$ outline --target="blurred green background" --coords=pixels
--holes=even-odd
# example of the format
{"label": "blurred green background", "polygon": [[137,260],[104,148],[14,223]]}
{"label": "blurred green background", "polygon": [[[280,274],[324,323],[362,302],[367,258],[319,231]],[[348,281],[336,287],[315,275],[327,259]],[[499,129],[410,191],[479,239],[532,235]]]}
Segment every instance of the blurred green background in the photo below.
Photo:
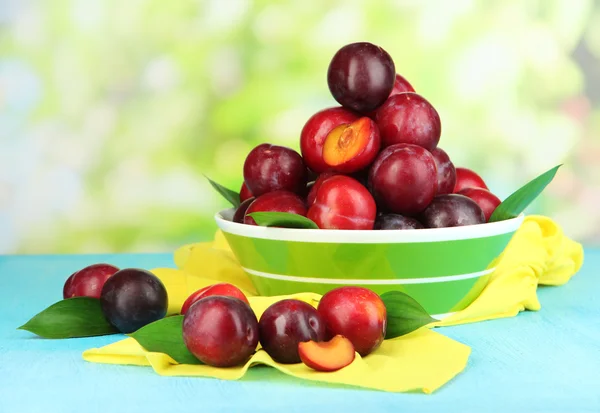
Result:
{"label": "blurred green background", "polygon": [[170,251],[183,244],[211,238],[216,230],[212,215],[228,204],[212,191],[203,174],[237,190],[242,183],[242,162],[251,148],[263,141],[298,148],[301,128],[314,112],[336,104],[326,86],[328,61],[341,46],[354,41],[369,41],[384,47],[393,57],[397,68],[439,111],[443,128],[440,146],[448,152],[456,165],[476,169],[502,199],[526,181],[559,163],[564,163],[553,183],[527,212],[547,214],[563,225],[565,232],[590,246],[600,242],[600,2],[580,0],[328,1],[311,0],[292,2],[237,0],[50,0],[46,1],[0,0],[0,253],[59,253],[123,251]]}

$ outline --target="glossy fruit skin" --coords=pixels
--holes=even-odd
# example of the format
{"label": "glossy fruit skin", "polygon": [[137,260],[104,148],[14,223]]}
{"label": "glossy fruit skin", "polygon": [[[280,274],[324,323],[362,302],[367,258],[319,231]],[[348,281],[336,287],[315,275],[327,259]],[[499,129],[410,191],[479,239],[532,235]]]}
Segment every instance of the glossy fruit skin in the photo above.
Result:
{"label": "glossy fruit skin", "polygon": [[438,195],[423,212],[419,220],[428,228],[438,228],[464,226],[486,223],[483,211],[475,201],[463,195],[454,194]]}
{"label": "glossy fruit skin", "polygon": [[402,93],[411,92],[415,92],[415,90],[413,86],[408,82],[408,80],[401,75],[396,73],[395,78],[394,86],[390,94],[390,96],[391,96]]}
{"label": "glossy fruit skin", "polygon": [[488,222],[495,209],[496,209],[501,202],[501,200],[488,190],[481,188],[474,188],[470,187],[468,188],[464,188],[457,193],[468,197],[477,203],[483,211],[485,217],[485,221]]}
{"label": "glossy fruit skin", "polygon": [[323,295],[317,309],[325,324],[328,337],[339,335],[345,336],[351,341],[356,351],[362,356],[366,356],[380,346],[384,339],[387,325],[387,314],[385,305],[379,296],[372,291],[365,288],[353,286],[344,286],[332,290]]}
{"label": "glossy fruit skin", "polygon": [[100,298],[102,289],[106,281],[120,269],[110,264],[98,263],[86,267],[72,274],[67,280],[63,288],[63,298],[82,297],[84,296],[96,298]]}
{"label": "glossy fruit skin", "polygon": [[109,278],[104,285],[100,298],[101,306],[103,312],[109,322],[122,333],[131,333],[148,324],[163,318],[167,314],[168,302],[167,290],[158,277],[146,270],[133,268],[127,268],[119,271]]}
{"label": "glossy fruit skin", "polygon": [[72,283],[74,276],[77,272],[78,271],[76,271],[69,276],[65,282],[63,288],[63,298],[66,299],[70,298],[74,296],[74,292],[73,290]]}
{"label": "glossy fruit skin", "polygon": [[240,202],[242,203],[246,200],[250,198],[254,197],[254,196],[248,187],[245,182],[243,182],[240,191]]}
{"label": "glossy fruit skin", "polygon": [[190,307],[198,301],[207,297],[216,295],[223,296],[227,296],[237,298],[249,305],[248,299],[240,289],[229,283],[218,283],[216,284],[210,285],[198,290],[190,295],[183,304],[180,313],[182,314],[186,314]]}
{"label": "glossy fruit skin", "polygon": [[339,175],[339,173],[332,171],[327,171],[318,176],[314,184],[311,188],[308,194],[307,199],[307,206],[309,207],[313,205],[315,200],[317,191],[321,186],[324,181],[332,176]]}
{"label": "glossy fruit skin", "polygon": [[298,214],[306,217],[307,210],[303,199],[299,196],[293,193],[286,191],[273,191],[257,197],[249,206],[244,217],[244,224],[251,225],[257,225],[252,217],[248,215],[254,212],[285,212]]}
{"label": "glossy fruit skin", "polygon": [[[326,143],[323,150],[323,158],[330,168],[337,172],[349,174],[357,172],[369,166],[377,156],[381,147],[381,142],[379,130],[377,126],[373,120],[367,117],[363,117],[347,126],[345,130],[349,131],[354,130],[347,135],[352,139],[360,140],[360,150],[352,157],[341,163],[334,164],[328,163],[327,154],[328,144]],[[337,141],[337,146],[343,147],[342,138]]]}
{"label": "glossy fruit skin", "polygon": [[368,42],[357,42],[345,46],[338,50],[333,57],[328,68],[327,81],[330,91],[335,100],[343,106],[361,113],[367,113],[379,107],[389,96],[394,86],[395,78],[395,65],[390,55],[380,47]]}
{"label": "glossy fruit skin", "polygon": [[441,148],[438,147],[431,151],[431,152],[435,160],[437,169],[437,176],[438,186],[437,195],[453,193],[456,182],[456,169],[447,153]]}
{"label": "glossy fruit skin", "polygon": [[298,343],[312,340],[322,342],[325,338],[325,326],[315,308],[306,302],[294,299],[284,299],[273,304],[262,314],[259,323],[260,342],[262,347],[275,361],[285,364],[300,363],[301,359],[298,353]]}
{"label": "glossy fruit skin", "polygon": [[320,229],[369,230],[373,229],[377,211],[376,203],[369,191],[355,179],[342,175],[337,175],[324,180],[318,189],[313,205],[308,209],[307,217],[315,222]]}
{"label": "glossy fruit skin", "polygon": [[240,223],[244,223],[244,220],[245,214],[248,208],[251,204],[256,198],[255,197],[251,197],[241,202],[241,203],[236,210],[233,217],[233,222]]}
{"label": "glossy fruit skin", "polygon": [[401,143],[420,145],[431,152],[436,147],[440,139],[441,133],[441,123],[439,115],[435,108],[423,97],[415,93],[400,93],[390,97],[376,112],[376,122],[379,128],[383,147]]}
{"label": "glossy fruit skin", "polygon": [[433,157],[430,152],[420,146],[408,144],[397,144],[388,147],[381,152],[371,167],[369,178],[369,186],[378,204],[384,210],[402,215],[413,216],[424,210],[433,199],[437,191],[437,168]]}
{"label": "glossy fruit skin", "polygon": [[323,147],[325,139],[332,130],[343,124],[350,124],[359,118],[359,115],[344,108],[340,107],[332,107],[320,111],[311,116],[303,127],[301,132],[300,143],[301,153],[305,163],[316,175],[332,169],[323,161]]}
{"label": "glossy fruit skin", "polygon": [[403,216],[398,214],[380,214],[377,218],[373,229],[380,230],[402,230],[423,229],[424,227],[417,219],[410,217]]}
{"label": "glossy fruit skin", "polygon": [[470,169],[462,167],[456,167],[456,182],[453,193],[457,193],[465,188],[473,187],[478,188],[489,189],[484,181],[477,173]]}
{"label": "glossy fruit skin", "polygon": [[248,155],[244,163],[243,171],[244,175],[244,181],[253,195],[256,197],[269,192],[280,190],[285,190],[299,194],[302,194],[305,190],[307,179],[307,170],[302,158],[299,153],[287,147],[268,144],[261,144],[254,148]]}
{"label": "glossy fruit skin", "polygon": [[182,333],[185,345],[194,356],[207,365],[218,367],[230,367],[239,365],[247,361],[255,351],[259,341],[258,321],[252,309],[242,301],[236,298],[223,296],[209,296],[195,303],[184,316]]}

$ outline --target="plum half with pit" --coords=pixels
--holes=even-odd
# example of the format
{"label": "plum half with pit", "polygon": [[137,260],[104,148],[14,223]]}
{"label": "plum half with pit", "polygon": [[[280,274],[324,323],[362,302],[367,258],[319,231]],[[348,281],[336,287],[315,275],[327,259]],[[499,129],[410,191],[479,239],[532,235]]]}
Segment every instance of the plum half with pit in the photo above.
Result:
{"label": "plum half with pit", "polygon": [[456,169],[449,156],[443,149],[437,147],[431,151],[436,163],[438,186],[437,195],[453,193],[456,182]]}
{"label": "plum half with pit", "polygon": [[464,226],[481,224],[486,222],[484,213],[480,206],[473,200],[463,195],[454,194],[437,195],[421,215],[420,220],[427,228],[438,228]]}
{"label": "plum half with pit", "polygon": [[368,189],[355,179],[344,175],[335,175],[324,180],[317,191],[314,202],[308,210],[307,217],[315,222],[320,229],[372,230],[377,212],[376,203]]}
{"label": "plum half with pit", "polygon": [[329,89],[335,100],[343,106],[361,113],[367,113],[379,107],[389,96],[394,86],[395,78],[395,65],[391,57],[383,48],[368,42],[356,42],[344,46],[335,53],[328,68],[327,81]]}
{"label": "plum half with pit", "polygon": [[300,154],[290,148],[282,146],[267,144],[261,144],[254,148],[247,156],[243,166],[244,181],[253,196],[258,197],[266,193],[281,190],[285,190],[299,194],[304,194],[307,181],[307,169]]}
{"label": "plum half with pit", "polygon": [[440,139],[441,133],[441,121],[438,113],[431,103],[419,94],[406,92],[393,95],[376,111],[376,122],[379,128],[383,147],[401,143],[415,144],[421,146],[430,151],[436,147]]}
{"label": "plum half with pit", "polygon": [[343,124],[333,129],[328,135],[324,143],[323,150],[323,159],[327,165],[337,172],[346,173],[353,173],[361,170],[369,166],[373,161],[379,152],[381,146],[379,129],[373,120],[367,117],[362,117],[357,120],[349,124]]}
{"label": "plum half with pit", "polygon": [[132,268],[127,268],[118,271],[106,281],[102,289],[100,299],[102,311],[109,322],[119,331],[126,334],[131,333],[148,324],[163,318],[166,314],[168,306],[168,298],[167,291],[160,279],[150,272],[142,269]]}
{"label": "plum half with pit", "polygon": [[245,303],[239,299],[227,296],[210,296],[200,300],[190,307],[184,317],[182,329],[183,340],[189,351],[197,358],[205,364],[216,367],[232,367],[246,362],[255,351],[259,341],[258,321],[252,309]]}
{"label": "plum half with pit", "polygon": [[259,333],[261,346],[274,360],[280,363],[289,364],[301,362],[298,350],[298,344],[310,340],[318,342],[325,340],[325,325],[316,309],[308,303],[295,299],[284,299],[269,306],[261,316],[259,322]]}
{"label": "plum half with pit", "polygon": [[332,168],[323,161],[323,148],[325,140],[332,130],[341,125],[350,124],[360,117],[358,114],[341,107],[332,107],[320,111],[311,116],[303,127],[301,132],[300,141],[300,147],[302,156],[307,166],[316,174],[320,174]]}
{"label": "plum half with pit", "polygon": [[437,189],[437,169],[435,161],[431,153],[420,146],[409,144],[397,144],[385,148],[378,156],[370,169],[369,178],[369,186],[379,206],[390,212],[402,215],[413,216],[423,211],[436,195]]}
{"label": "plum half with pit", "polygon": [[244,223],[248,225],[257,225],[254,219],[249,214],[256,212],[283,212],[296,214],[306,216],[307,209],[303,199],[299,196],[291,192],[282,190],[278,191],[270,192],[256,198],[248,207],[245,213]]}

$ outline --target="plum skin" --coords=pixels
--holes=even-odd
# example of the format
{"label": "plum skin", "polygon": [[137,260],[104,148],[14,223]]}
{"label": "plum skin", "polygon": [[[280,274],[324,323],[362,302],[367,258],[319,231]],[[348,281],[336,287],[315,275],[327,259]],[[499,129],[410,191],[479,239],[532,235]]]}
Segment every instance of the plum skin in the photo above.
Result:
{"label": "plum skin", "polygon": [[394,62],[390,55],[380,47],[368,42],[356,42],[344,46],[335,53],[328,68],[327,77],[328,87],[334,99],[343,106],[361,113],[367,113],[376,109],[388,98],[394,87],[396,76]]}
{"label": "plum skin", "polygon": [[481,224],[486,222],[484,213],[480,206],[473,200],[463,195],[455,194],[438,195],[423,212],[420,217],[420,221],[428,228],[435,228],[454,227]]}
{"label": "plum skin", "polygon": [[259,323],[260,342],[263,348],[275,361],[285,364],[299,363],[301,361],[298,351],[298,343],[309,341],[323,341],[325,337],[325,325],[316,309],[308,303],[295,299],[285,299],[270,305],[261,316]]}
{"label": "plum skin", "polygon": [[122,333],[131,333],[148,324],[163,318],[166,314],[168,306],[168,298],[167,291],[160,279],[150,272],[142,269],[126,268],[117,272],[105,282],[101,293],[100,300],[102,311],[110,323]]}

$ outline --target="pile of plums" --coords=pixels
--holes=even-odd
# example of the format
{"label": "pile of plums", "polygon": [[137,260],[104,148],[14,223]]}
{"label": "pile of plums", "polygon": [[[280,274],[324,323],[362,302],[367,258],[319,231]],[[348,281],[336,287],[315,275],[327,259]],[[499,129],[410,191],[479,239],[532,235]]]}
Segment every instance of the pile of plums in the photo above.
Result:
{"label": "pile of plums", "polygon": [[[352,363],[356,353],[365,356],[376,350],[385,338],[387,322],[387,310],[381,298],[371,290],[353,286],[339,287],[324,294],[316,308],[304,301],[290,298],[274,302],[258,318],[244,293],[237,287],[229,283],[216,283],[195,291],[183,303],[180,312],[183,316],[182,336],[187,349],[201,362],[216,367],[230,367],[244,364],[260,347],[270,355],[274,361],[284,364],[303,363],[316,371],[336,371]],[[147,270],[132,268],[121,269],[110,264],[99,263],[85,267],[69,276],[63,287],[63,298],[88,297],[99,299],[102,311],[109,322],[120,332],[129,334],[148,324],[165,317],[168,306],[167,291],[160,279]]]}
{"label": "pile of plums", "polygon": [[240,203],[233,218],[235,222],[256,225],[249,213],[274,211],[293,213],[308,217],[322,229],[342,229],[363,230],[439,228],[486,223],[501,201],[488,188],[482,178],[471,169],[455,167],[447,153],[440,147],[441,125],[439,114],[429,101],[415,91],[412,85],[402,76],[398,74],[391,56],[379,46],[365,42],[347,44],[335,53],[328,68],[327,81],[332,96],[341,106],[324,109],[310,117],[302,129],[300,139],[300,153],[290,148],[266,143],[253,148],[244,162]]}
{"label": "pile of plums", "polygon": [[148,324],[163,318],[167,314],[168,304],[168,296],[166,288],[159,278],[150,272],[142,269],[132,268],[120,269],[114,265],[103,263],[97,263],[85,267],[68,277],[63,287],[63,298],[68,299],[76,297],[89,297],[99,299],[104,316],[118,331],[126,334],[131,333]]}
{"label": "pile of plums", "polygon": [[350,286],[333,289],[324,295],[316,308],[304,301],[289,298],[274,302],[258,318],[241,291],[231,284],[221,283],[203,288],[190,296],[180,310],[184,316],[182,332],[185,345],[194,356],[204,363],[216,367],[230,367],[244,364],[256,351],[259,344],[277,363],[288,364],[303,363],[316,371],[336,371],[352,363],[356,353],[365,356],[376,350],[385,338],[387,319],[386,307],[380,297],[372,291],[361,287]]}

